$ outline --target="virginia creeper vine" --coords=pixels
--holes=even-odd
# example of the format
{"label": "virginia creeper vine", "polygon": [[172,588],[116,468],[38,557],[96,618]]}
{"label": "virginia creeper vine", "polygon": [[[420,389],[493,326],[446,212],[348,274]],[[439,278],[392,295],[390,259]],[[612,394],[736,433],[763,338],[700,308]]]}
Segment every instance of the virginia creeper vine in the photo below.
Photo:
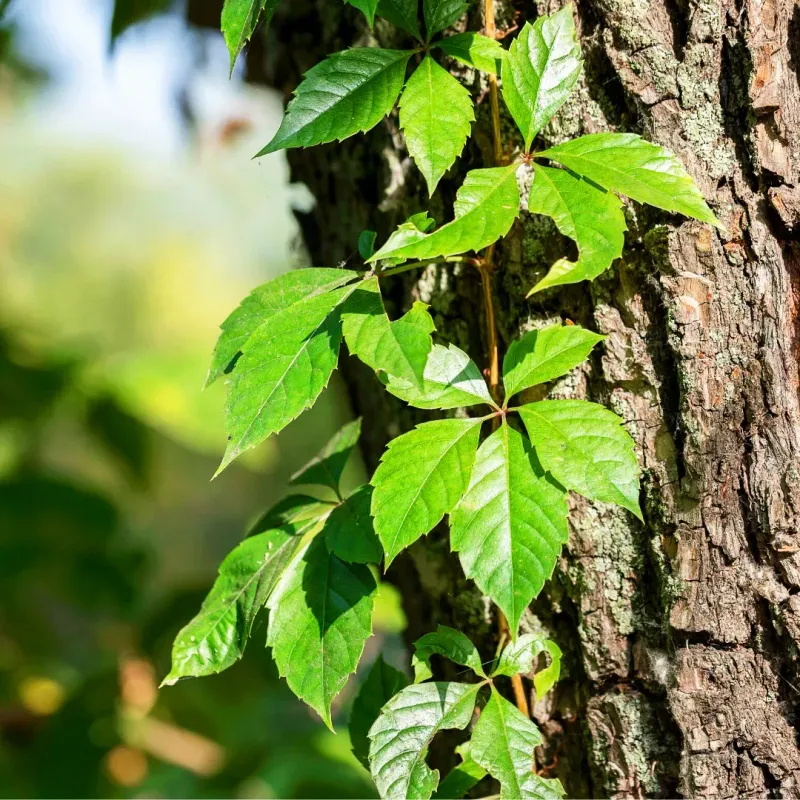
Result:
{"label": "virginia creeper vine", "polygon": [[[458,416],[425,422],[390,442],[370,482],[345,496],[340,485],[343,468],[360,435],[360,419],[344,427],[290,483],[317,487],[316,494],[291,494],[269,510],[225,560],[200,612],[177,636],[167,683],[222,671],[241,657],[257,614],[265,607],[269,615],[267,643],[287,685],[332,727],[331,704],[357,666],[370,631],[377,570],[448,516],[451,546],[467,575],[498,607],[499,647],[492,662],[485,662],[465,633],[442,626],[415,642],[412,681],[379,658],[366,678],[351,712],[350,729],[354,753],[369,768],[382,798],[461,797],[487,773],[500,783],[502,798],[558,798],[564,794],[559,781],[538,776],[533,768],[533,750],[543,739],[530,718],[522,678],[544,652],[550,663],[532,677],[539,698],[558,681],[561,653],[555,642],[518,631],[523,612],[549,579],[567,537],[568,491],[622,506],[639,518],[639,469],[632,440],[618,415],[595,403],[567,398],[510,404],[511,398],[560,377],[583,362],[604,337],[576,325],[554,325],[527,333],[510,344],[501,367],[492,290],[496,243],[520,215],[519,169],[534,172],[524,211],[548,216],[578,246],[578,260],[559,259],[528,294],[597,277],[621,255],[626,224],[618,194],[714,225],[720,225],[674,154],[631,133],[594,133],[536,152],[532,146],[543,127],[564,103],[583,70],[571,6],[525,24],[507,51],[497,41],[492,0],[484,0],[485,33],[446,33],[467,11],[467,0],[422,0],[422,21],[417,0],[349,0],[372,26],[377,14],[416,40],[413,49],[355,48],[334,54],[307,72],[277,132],[260,154],[337,140],[371,129],[397,105],[407,147],[432,193],[464,148],[474,116],[469,91],[434,58],[436,52],[487,74],[492,131],[493,164],[469,171],[456,197],[453,220],[439,226],[423,211],[401,224],[376,252],[374,233],[364,232],[358,242],[363,269],[313,268],[293,271],[255,289],[222,324],[207,382],[227,376],[226,425],[229,443],[219,469],[282,428],[315,402],[336,367],[341,342],[375,372],[387,391],[418,409],[461,410]],[[474,265],[481,276],[488,356],[487,379],[465,352],[433,340],[435,326],[426,305],[417,302],[397,321],[386,316],[379,284],[389,276],[433,265]],[[268,22],[278,0],[226,0],[221,23],[233,64],[263,11]],[[441,781],[424,760],[436,732],[473,726],[470,741],[457,750],[463,762]],[[443,656],[473,671],[475,682],[432,682],[431,655]],[[500,92],[525,146],[506,163],[500,113]],[[498,675],[511,678],[517,706],[504,699],[493,682]],[[476,417],[465,409],[489,407]],[[485,421],[491,433],[480,441]]]}

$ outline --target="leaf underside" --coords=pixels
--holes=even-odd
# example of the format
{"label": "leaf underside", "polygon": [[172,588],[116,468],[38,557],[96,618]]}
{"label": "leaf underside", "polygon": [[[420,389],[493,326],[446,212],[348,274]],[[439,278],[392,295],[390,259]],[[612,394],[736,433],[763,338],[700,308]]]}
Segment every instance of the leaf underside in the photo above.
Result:
{"label": "leaf underside", "polygon": [[279,0],[225,0],[221,17],[221,28],[230,56],[230,70],[233,71],[236,59],[246,43],[251,39],[263,10],[265,25],[269,24],[279,4]]}

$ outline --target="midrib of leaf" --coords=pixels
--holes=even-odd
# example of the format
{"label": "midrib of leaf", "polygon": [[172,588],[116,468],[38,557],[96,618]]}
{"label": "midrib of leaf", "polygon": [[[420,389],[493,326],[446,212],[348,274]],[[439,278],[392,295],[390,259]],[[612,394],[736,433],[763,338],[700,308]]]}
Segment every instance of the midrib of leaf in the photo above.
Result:
{"label": "midrib of leaf", "polygon": [[236,52],[239,53],[242,49],[247,41],[245,33],[246,28],[248,27],[246,23],[251,17],[256,6],[261,4],[264,0],[251,0],[251,2],[247,12],[247,15],[244,19],[245,23],[241,26],[239,38],[236,43]]}
{"label": "midrib of leaf", "polygon": [[[511,744],[502,703],[497,703],[504,737],[507,744],[509,755],[511,770],[514,777],[514,788],[515,790],[514,797],[522,797],[522,790],[519,779],[511,752]],[[531,759],[531,763],[533,763],[533,759]]]}
{"label": "midrib of leaf", "polygon": [[[278,380],[276,380],[272,389],[268,395],[258,408],[247,427],[238,438],[240,442],[246,438],[253,426],[259,418],[264,408],[279,388],[283,388],[283,384],[287,375],[301,356],[306,354],[309,345],[319,331],[328,321],[330,317],[334,312],[354,290],[359,284],[355,283],[347,294],[343,295],[337,303],[328,311],[320,322],[306,338],[302,346],[291,360]],[[223,460],[214,477],[220,474],[237,455],[233,454],[230,458],[226,456]],[[254,366],[249,371],[259,369]]]}
{"label": "midrib of leaf", "polygon": [[511,504],[510,459],[510,451],[508,435],[508,426],[505,418],[503,418],[503,431],[505,455],[505,477],[506,487],[505,498],[508,524],[509,528],[509,554],[512,565],[510,583],[512,602],[516,608],[516,603],[515,582],[514,578],[516,570],[513,565],[513,538],[511,534]]}

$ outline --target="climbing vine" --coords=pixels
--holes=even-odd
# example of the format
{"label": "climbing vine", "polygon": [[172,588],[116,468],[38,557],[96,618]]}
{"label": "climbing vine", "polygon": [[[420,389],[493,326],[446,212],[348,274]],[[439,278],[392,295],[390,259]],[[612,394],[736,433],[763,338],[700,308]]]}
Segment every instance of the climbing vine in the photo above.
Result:
{"label": "climbing vine", "polygon": [[[370,771],[382,798],[461,797],[487,773],[500,782],[503,798],[562,797],[561,783],[533,771],[533,752],[542,736],[528,715],[521,677],[545,651],[550,664],[533,677],[538,697],[558,680],[561,652],[551,640],[518,632],[521,615],[547,582],[568,536],[568,491],[622,506],[639,518],[639,468],[632,439],[616,414],[596,403],[569,399],[510,404],[528,388],[553,381],[581,364],[604,337],[576,325],[555,325],[527,333],[510,345],[500,366],[489,275],[496,268],[493,245],[507,234],[520,212],[519,174],[532,174],[526,211],[548,216],[578,246],[577,260],[559,259],[529,293],[598,277],[621,255],[626,224],[619,195],[720,226],[676,156],[634,134],[598,132],[536,152],[535,137],[566,100],[583,68],[571,7],[526,23],[506,51],[496,37],[491,0],[485,0],[485,31],[443,35],[467,11],[467,0],[422,0],[422,20],[418,0],[348,0],[373,24],[376,13],[404,31],[416,43],[411,49],[355,48],[331,55],[306,73],[275,135],[259,154],[340,140],[372,128],[397,105],[407,148],[432,193],[464,149],[474,116],[471,94],[436,58],[453,58],[487,74],[494,135],[494,164],[469,171],[456,197],[453,219],[438,227],[424,210],[408,219],[376,250],[374,233],[365,231],[357,241],[363,268],[310,268],[291,272],[255,289],[225,321],[211,361],[208,383],[227,376],[226,426],[229,442],[218,472],[312,406],[336,369],[341,342],[374,372],[387,391],[415,408],[459,411],[454,417],[425,422],[390,442],[372,479],[345,497],[339,482],[360,434],[360,419],[345,426],[290,483],[325,487],[332,500],[294,493],[268,512],[224,561],[199,614],[176,636],[171,670],[164,683],[220,672],[241,657],[258,612],[268,609],[267,645],[288,686],[332,727],[331,704],[357,666],[370,630],[379,569],[448,516],[451,546],[465,573],[500,610],[498,654],[487,666],[465,633],[442,626],[417,641],[412,661],[414,682],[378,658],[353,705],[350,728],[354,752]],[[435,326],[426,305],[417,302],[397,321],[387,318],[380,288],[385,278],[432,264],[475,266],[482,280],[489,345],[488,383],[468,353],[433,338]],[[226,0],[221,23],[233,64],[263,12],[269,22],[278,0]],[[458,749],[463,762],[443,780],[424,763],[427,748],[438,731],[469,726],[480,708],[469,742]],[[429,660],[434,653],[470,669],[475,680],[433,683]],[[521,153],[511,153],[500,137],[500,94],[525,143]],[[499,694],[493,679],[511,677],[517,706]]]}

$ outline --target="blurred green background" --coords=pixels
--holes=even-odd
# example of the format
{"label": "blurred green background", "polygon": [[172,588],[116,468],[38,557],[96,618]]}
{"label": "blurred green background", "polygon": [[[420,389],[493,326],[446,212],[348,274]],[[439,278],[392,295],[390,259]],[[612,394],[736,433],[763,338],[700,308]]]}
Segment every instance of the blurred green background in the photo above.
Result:
{"label": "blurred green background", "polygon": [[[284,494],[286,481],[350,415],[344,392],[335,382],[311,412],[210,483],[224,447],[222,385],[200,392],[219,323],[251,288],[303,261],[291,207],[310,202],[299,187],[289,186],[283,155],[250,161],[279,124],[280,99],[227,77],[227,55],[220,35],[187,27],[180,2],[117,2],[94,0],[0,0],[0,795],[10,797],[371,797],[374,791],[366,773],[350,753],[345,721],[358,680],[349,682],[335,711],[335,736],[279,682],[264,646],[265,622],[262,618],[244,659],[226,673],[157,691],[176,631],[196,612],[223,556],[241,539],[249,523]],[[383,587],[361,677],[379,648],[401,658],[402,613],[391,587]],[[354,486],[361,466],[354,464],[349,479]],[[170,11],[148,18],[147,10]]]}

